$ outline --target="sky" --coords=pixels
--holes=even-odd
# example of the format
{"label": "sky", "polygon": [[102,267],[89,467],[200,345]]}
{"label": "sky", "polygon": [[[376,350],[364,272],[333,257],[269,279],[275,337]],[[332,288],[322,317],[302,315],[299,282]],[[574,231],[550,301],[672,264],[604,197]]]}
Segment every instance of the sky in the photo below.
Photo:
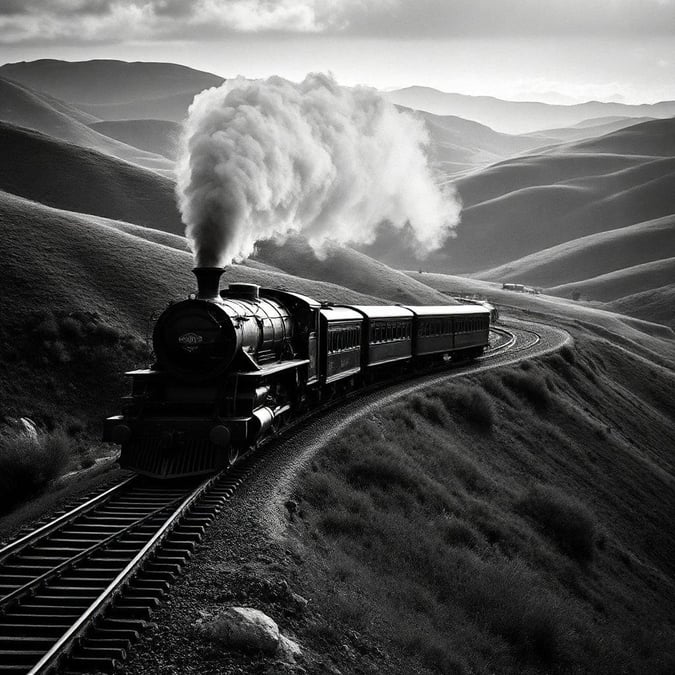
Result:
{"label": "sky", "polygon": [[240,74],[253,79],[276,74],[298,82],[309,72],[330,72],[344,85],[366,84],[385,90],[420,84],[446,91],[519,100],[541,100],[557,104],[604,99],[636,104],[675,99],[675,0],[29,0],[0,0],[0,63],[50,58],[78,61],[98,58],[179,63],[229,78]]}

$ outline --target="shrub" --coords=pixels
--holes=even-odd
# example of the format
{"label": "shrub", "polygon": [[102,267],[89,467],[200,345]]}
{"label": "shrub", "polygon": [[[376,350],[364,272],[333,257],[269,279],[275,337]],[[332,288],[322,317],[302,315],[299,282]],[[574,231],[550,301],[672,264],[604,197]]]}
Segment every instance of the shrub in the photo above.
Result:
{"label": "shrub", "polygon": [[99,344],[111,346],[118,344],[121,338],[121,333],[117,328],[101,323],[95,325],[95,327],[92,333],[92,339],[95,344]]}
{"label": "shrub", "polygon": [[73,342],[78,342],[82,340],[84,335],[81,323],[75,318],[71,316],[66,316],[60,320],[60,332],[65,338]]}
{"label": "shrub", "polygon": [[491,429],[494,423],[495,416],[494,407],[490,398],[483,390],[475,386],[463,385],[449,385],[439,392],[440,398],[448,410],[454,411],[474,425],[485,430]]}
{"label": "shrub", "polygon": [[430,421],[437,424],[443,424],[446,419],[445,410],[438,398],[420,395],[416,395],[411,398],[410,405],[412,409]]}
{"label": "shrub", "polygon": [[557,599],[544,588],[533,573],[519,559],[497,563],[479,564],[470,579],[467,594],[468,609],[473,611],[479,620],[511,644],[521,659],[553,663],[564,651],[565,636],[569,631],[569,618]]}
{"label": "shrub", "polygon": [[551,398],[550,392],[543,377],[539,373],[511,371],[507,373],[503,376],[503,382],[516,393],[522,396],[530,402],[536,408],[541,410],[548,408]]}
{"label": "shrub", "polygon": [[63,473],[70,459],[70,446],[66,434],[61,430],[41,433],[36,440],[24,433],[11,430],[0,433],[0,511],[5,513],[18,503],[39,493],[54,479]]}
{"label": "shrub", "polygon": [[541,485],[534,485],[517,503],[517,508],[538,523],[546,535],[553,539],[566,554],[580,562],[588,562],[593,559],[597,529],[595,520],[590,510],[584,504],[552,487]]}
{"label": "shrub", "polygon": [[59,334],[59,327],[53,315],[50,315],[43,318],[37,326],[36,331],[39,337],[44,340],[55,340]]}

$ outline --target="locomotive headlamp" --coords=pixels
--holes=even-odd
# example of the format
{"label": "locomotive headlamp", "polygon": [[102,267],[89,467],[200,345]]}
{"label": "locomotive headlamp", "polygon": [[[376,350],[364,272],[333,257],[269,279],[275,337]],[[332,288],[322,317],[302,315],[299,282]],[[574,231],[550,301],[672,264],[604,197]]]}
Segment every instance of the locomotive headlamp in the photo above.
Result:
{"label": "locomotive headlamp", "polygon": [[229,445],[231,436],[228,428],[223,425],[215,425],[211,430],[209,434],[209,438],[211,442],[215,445],[222,447],[226,447]]}

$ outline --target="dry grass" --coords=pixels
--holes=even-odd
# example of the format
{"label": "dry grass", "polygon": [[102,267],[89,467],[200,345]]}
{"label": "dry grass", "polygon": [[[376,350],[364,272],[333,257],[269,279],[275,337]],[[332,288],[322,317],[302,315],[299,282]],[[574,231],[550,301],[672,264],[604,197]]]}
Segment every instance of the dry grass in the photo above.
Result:
{"label": "dry grass", "polygon": [[37,438],[32,438],[25,433],[9,430],[5,430],[0,433],[0,515],[4,514],[19,503],[40,493],[56,478],[66,470],[72,459],[72,450],[70,440],[65,432],[61,430],[40,433]]}
{"label": "dry grass", "polygon": [[[674,379],[657,368],[645,374],[645,363],[622,354],[600,339],[580,339],[576,347],[538,361],[439,387],[387,407],[337,439],[302,478],[294,498],[300,504],[290,537],[303,549],[302,593],[314,599],[313,628],[300,637],[320,650],[338,650],[346,635],[356,631],[385,648],[396,665],[389,672],[448,673],[668,672],[675,660],[673,625],[668,622],[675,608],[673,534],[663,527],[675,502],[669,451],[675,431],[666,403]],[[345,653],[345,670],[354,665]]]}

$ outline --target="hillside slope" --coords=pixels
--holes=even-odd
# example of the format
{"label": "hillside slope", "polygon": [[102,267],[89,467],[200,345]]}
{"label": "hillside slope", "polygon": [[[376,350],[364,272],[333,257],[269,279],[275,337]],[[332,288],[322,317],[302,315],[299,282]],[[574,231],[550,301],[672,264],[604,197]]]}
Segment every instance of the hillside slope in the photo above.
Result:
{"label": "hillside slope", "polygon": [[486,166],[504,159],[550,143],[555,143],[557,139],[541,136],[516,136],[497,132],[482,124],[454,116],[439,116],[424,112],[416,112],[424,121],[429,132],[430,144],[429,149],[430,159],[436,170],[447,176],[458,174],[480,166]]}
{"label": "hillside slope", "polygon": [[516,282],[536,286],[553,286],[581,280],[635,265],[675,256],[675,214],[665,217],[575,239],[537,252],[493,269],[477,272],[471,276],[489,281]]}
{"label": "hillside slope", "polygon": [[141,62],[130,63],[114,60],[94,60],[83,62],[69,62],[57,60],[44,59],[35,61],[6,64],[0,68],[0,77],[7,77],[34,89],[45,92],[71,103],[101,119],[110,120],[143,119],[158,119],[179,122],[184,118],[195,94],[209,87],[219,86],[225,80],[221,77],[175,64]]}
{"label": "hillside slope", "polygon": [[572,283],[555,286],[548,289],[549,293],[565,297],[569,297],[576,292],[580,293],[583,298],[593,300],[608,301],[645,292],[671,284],[675,278],[675,257],[672,257],[636,265]]}
{"label": "hillside slope", "polygon": [[180,134],[181,128],[179,124],[170,121],[150,119],[146,120],[127,120],[118,121],[100,121],[91,123],[90,127],[97,132],[118,140],[124,143],[165,157],[171,160],[176,160],[178,139]]}
{"label": "hillside slope", "polygon": [[0,189],[57,208],[122,220],[181,235],[184,230],[175,203],[173,182],[157,173],[132,165],[96,151],[56,140],[42,134],[0,122],[0,142],[3,148],[0,158]]}
{"label": "hillside slope", "polygon": [[271,241],[258,242],[255,259],[273,266],[293,275],[309,279],[329,281],[334,284],[380,297],[386,298],[393,302],[416,304],[450,304],[450,300],[424,284],[410,279],[407,275],[350,248],[327,243],[322,256],[318,257],[307,241],[299,237],[291,236],[282,245]]}
{"label": "hillside slope", "polygon": [[170,171],[173,163],[154,151],[131,145],[125,141],[102,134],[89,125],[97,123],[97,118],[63,102],[14,82],[0,78],[0,121],[32,129],[49,135],[57,139],[99,151],[129,162],[160,171]]}
{"label": "hillside slope", "polygon": [[455,184],[464,206],[456,238],[449,239],[443,247],[421,262],[412,257],[409,247],[398,233],[384,232],[373,245],[361,250],[396,267],[416,267],[448,273],[469,273],[492,268],[574,239],[675,214],[675,193],[672,188],[675,177],[675,118],[638,124],[600,138],[561,146],[539,153],[510,159],[458,179]]}

